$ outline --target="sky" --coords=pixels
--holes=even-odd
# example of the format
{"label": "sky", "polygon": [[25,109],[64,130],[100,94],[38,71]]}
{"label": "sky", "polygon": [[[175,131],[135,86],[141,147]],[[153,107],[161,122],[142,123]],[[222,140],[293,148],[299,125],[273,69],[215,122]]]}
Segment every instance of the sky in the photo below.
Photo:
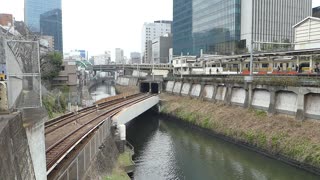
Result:
{"label": "sky", "polygon": [[[88,50],[89,56],[102,54],[106,51],[111,51],[113,60],[115,57],[114,52],[115,48],[120,48],[124,49],[125,55],[130,58],[130,52],[141,52],[141,31],[144,22],[152,22],[155,20],[172,20],[172,12],[173,0],[92,0],[88,1],[80,0],[62,0],[63,18],[64,53],[74,49]],[[8,13],[13,14],[16,20],[23,20],[24,16],[24,0],[0,0],[0,13]],[[313,7],[320,6],[320,0],[313,0]]]}

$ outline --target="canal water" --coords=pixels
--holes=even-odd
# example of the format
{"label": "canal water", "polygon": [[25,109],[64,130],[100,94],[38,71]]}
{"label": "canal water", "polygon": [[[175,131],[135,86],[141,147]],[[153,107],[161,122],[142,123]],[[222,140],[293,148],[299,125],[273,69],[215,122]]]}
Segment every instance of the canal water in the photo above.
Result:
{"label": "canal water", "polygon": [[104,82],[106,83],[102,83],[98,85],[91,90],[91,96],[93,100],[93,101],[97,101],[102,99],[105,98],[112,96],[115,96],[116,94],[115,87],[110,85],[111,82]]}
{"label": "canal water", "polygon": [[136,164],[136,169],[134,175],[134,180],[182,179],[199,180],[319,180],[320,177],[305,171],[296,168],[276,160],[268,158],[264,156],[233,144],[221,140],[206,134],[181,125],[159,116],[150,113],[146,113],[135,120],[127,129],[127,139],[135,148],[135,153],[134,160]]}

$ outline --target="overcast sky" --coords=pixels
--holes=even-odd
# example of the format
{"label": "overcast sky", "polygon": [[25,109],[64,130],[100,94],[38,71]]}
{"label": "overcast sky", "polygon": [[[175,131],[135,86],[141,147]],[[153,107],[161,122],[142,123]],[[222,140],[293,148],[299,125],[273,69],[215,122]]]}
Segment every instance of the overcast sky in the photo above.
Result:
{"label": "overcast sky", "polygon": [[[89,51],[89,56],[100,54],[107,50],[112,52],[112,59],[114,59],[114,49],[117,47],[123,48],[127,57],[130,57],[130,52],[136,51],[141,52],[141,33],[143,22],[151,22],[155,20],[172,20],[172,4],[173,0],[91,0],[87,1],[81,0],[62,0],[63,12],[63,25],[64,51],[66,52],[75,49],[83,49]],[[0,13],[9,13],[14,15],[17,20],[23,20],[24,4],[24,0],[0,0]],[[320,0],[313,0],[313,6],[320,6]]]}

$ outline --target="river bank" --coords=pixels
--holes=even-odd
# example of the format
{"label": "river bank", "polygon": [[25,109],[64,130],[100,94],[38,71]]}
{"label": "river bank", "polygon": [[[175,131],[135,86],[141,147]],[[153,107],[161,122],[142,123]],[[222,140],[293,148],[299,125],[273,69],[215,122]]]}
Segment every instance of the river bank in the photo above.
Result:
{"label": "river bank", "polygon": [[160,94],[162,102],[161,109],[161,113],[167,116],[173,117],[191,125],[198,127],[214,135],[237,144],[242,145],[271,157],[278,159],[290,164],[307,170],[320,175],[320,123],[316,121],[311,120],[300,122],[291,117],[283,115],[276,115],[268,117],[266,112],[250,109],[245,109],[236,106],[232,107],[222,104],[203,101],[196,99],[192,99],[188,97],[175,96],[167,94]]}
{"label": "river bank", "polygon": [[[252,109],[246,109],[236,106],[227,106],[221,103],[214,103],[197,99],[193,99],[189,97],[176,96],[164,93],[160,95],[161,103],[161,114],[168,116],[193,126],[225,140],[230,141],[236,144],[241,145],[273,158],[281,160],[292,165],[320,175],[320,122],[311,120],[303,121],[297,121],[293,117],[285,115],[278,115],[268,116],[266,112]],[[116,86],[117,91],[120,93],[137,90],[137,87],[130,87]]]}

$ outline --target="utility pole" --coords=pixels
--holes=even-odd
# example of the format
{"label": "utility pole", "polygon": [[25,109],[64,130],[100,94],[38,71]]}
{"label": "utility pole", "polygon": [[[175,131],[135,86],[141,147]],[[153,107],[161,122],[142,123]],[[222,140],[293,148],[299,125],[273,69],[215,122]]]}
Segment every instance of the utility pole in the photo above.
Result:
{"label": "utility pole", "polygon": [[254,15],[254,9],[253,11],[254,4],[254,0],[252,0],[252,11],[251,26],[251,41],[250,56],[250,71],[251,81],[253,77],[253,44],[254,46],[253,39],[253,31]]}

